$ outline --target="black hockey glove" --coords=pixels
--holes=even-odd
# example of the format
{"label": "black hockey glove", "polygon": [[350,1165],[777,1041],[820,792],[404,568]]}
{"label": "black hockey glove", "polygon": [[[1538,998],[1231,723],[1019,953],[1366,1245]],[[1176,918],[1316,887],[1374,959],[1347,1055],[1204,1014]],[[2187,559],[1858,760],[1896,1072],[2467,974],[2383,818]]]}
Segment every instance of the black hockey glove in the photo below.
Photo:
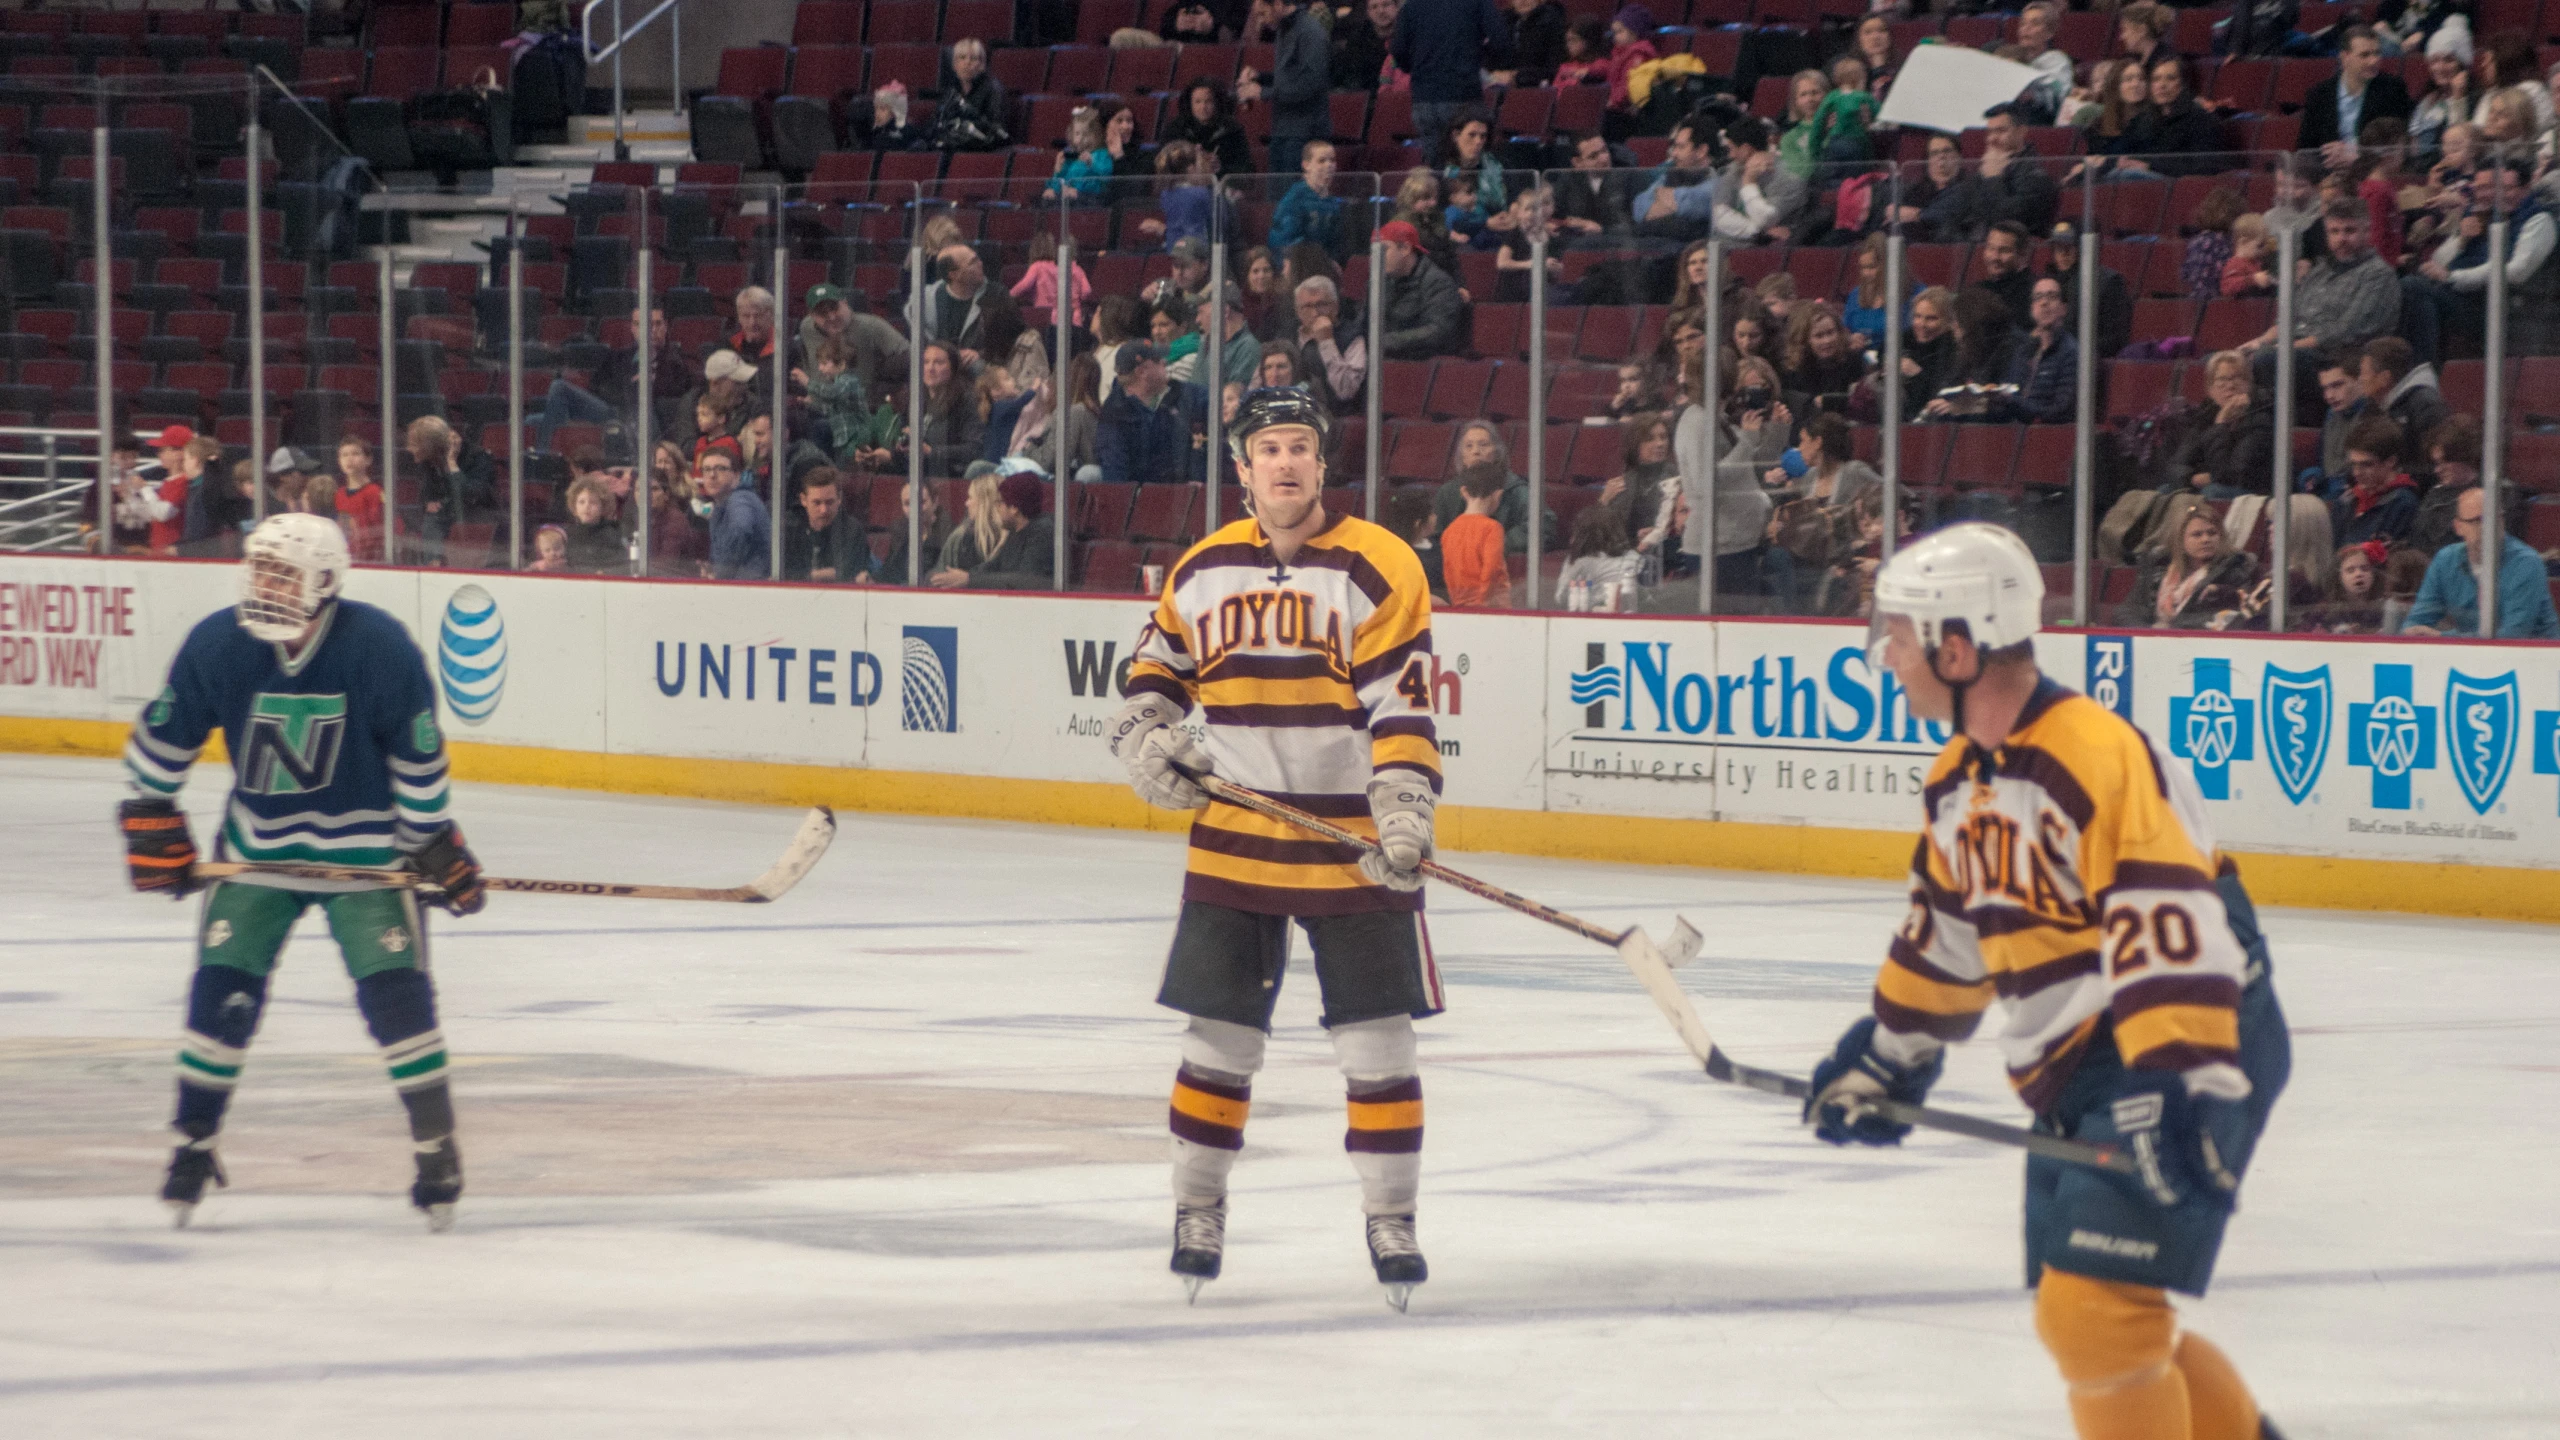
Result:
{"label": "black hockey glove", "polygon": [[2232,1209],[2255,1137],[2247,1104],[2206,1091],[2191,1093],[2182,1074],[2129,1069],[2119,1082],[2108,1113],[2114,1130],[2135,1161],[2143,1190],[2157,1204],[2167,1209],[2198,1200],[2217,1208]]}
{"label": "black hockey glove", "polygon": [[1877,1053],[1872,1043],[1877,1022],[1871,1015],[1854,1023],[1838,1042],[1832,1055],[1818,1064],[1811,1075],[1803,1120],[1815,1127],[1817,1137],[1831,1144],[1898,1145],[1913,1127],[1867,1110],[1861,1102],[1880,1098],[1920,1106],[1943,1070],[1943,1052],[1932,1055],[1925,1064],[1905,1069]]}
{"label": "black hockey glove", "polygon": [[191,872],[199,857],[189,830],[187,819],[172,800],[136,798],[119,802],[117,818],[127,846],[131,883],[138,892],[164,893],[176,900],[199,888]]}
{"label": "black hockey glove", "polygon": [[450,825],[409,857],[411,866],[443,891],[426,902],[448,909],[457,916],[469,916],[484,908],[485,898],[481,866],[465,844],[458,827]]}

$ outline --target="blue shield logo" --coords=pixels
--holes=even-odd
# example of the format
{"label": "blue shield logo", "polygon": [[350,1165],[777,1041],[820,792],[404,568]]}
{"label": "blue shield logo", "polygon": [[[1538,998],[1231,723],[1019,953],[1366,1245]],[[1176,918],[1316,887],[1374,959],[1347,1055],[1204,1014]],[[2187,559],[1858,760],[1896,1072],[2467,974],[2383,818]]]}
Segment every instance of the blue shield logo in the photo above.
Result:
{"label": "blue shield logo", "polygon": [[2375,664],[2373,702],[2348,706],[2349,764],[2372,770],[2371,803],[2376,809],[2410,810],[2412,772],[2436,768],[2435,739],[2436,708],[2416,706],[2412,696],[2412,666],[2398,664]]}
{"label": "blue shield logo", "polygon": [[2518,737],[2521,706],[2518,678],[2513,670],[2490,680],[2451,671],[2448,678],[2444,710],[2446,744],[2454,771],[2466,799],[2477,814],[2486,814],[2498,798],[2509,775]]}
{"label": "blue shield logo", "polygon": [[2086,644],[2087,695],[2129,722],[2133,719],[2134,683],[2131,637],[2118,635],[2090,635]]}
{"label": "blue shield logo", "polygon": [[957,631],[955,627],[903,626],[900,668],[902,730],[950,733],[958,731],[956,708],[957,680]]}
{"label": "blue shield logo", "polygon": [[464,585],[451,594],[440,623],[437,646],[439,684],[452,716],[473,727],[484,723],[499,705],[506,678],[508,650],[505,624],[493,597],[478,585]]}
{"label": "blue shield logo", "polygon": [[2324,767],[2332,713],[2332,678],[2326,665],[2307,672],[2293,672],[2269,664],[2263,677],[2261,702],[2269,761],[2288,800],[2298,806],[2305,802]]}
{"label": "blue shield logo", "polygon": [[2169,748],[2174,755],[2188,759],[2203,795],[2212,800],[2230,800],[2229,765],[2253,758],[2256,702],[2232,696],[2229,659],[2201,657],[2194,662],[2193,695],[2170,698]]}

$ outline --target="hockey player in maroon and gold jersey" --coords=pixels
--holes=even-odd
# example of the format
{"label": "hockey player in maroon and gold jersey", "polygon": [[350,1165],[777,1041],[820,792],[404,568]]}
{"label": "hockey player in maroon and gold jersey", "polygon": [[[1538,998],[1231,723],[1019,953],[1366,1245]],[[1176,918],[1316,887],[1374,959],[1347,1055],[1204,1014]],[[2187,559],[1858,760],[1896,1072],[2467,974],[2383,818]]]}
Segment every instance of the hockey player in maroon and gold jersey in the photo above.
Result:
{"label": "hockey player in maroon and gold jersey", "polygon": [[2044,593],[2038,564],[2013,533],[1971,523],[1924,535],[1897,553],[1876,578],[1873,651],[1898,677],[1917,716],[1947,723],[1955,732],[1930,771],[1912,877],[1912,907],[1879,974],[1872,1007],[1814,1072],[1806,1118],[1832,1143],[1894,1144],[1908,1131],[1862,1105],[1877,1096],[1917,1104],[1939,1073],[1944,1045],[1970,1037],[1997,999],[2003,1012],[1998,1037],[2014,1088],[2047,1133],[2119,1145],[2138,1162],[2134,1176],[2032,1156],[2026,1172],[2026,1257],[2039,1334],[2059,1366],[2082,1440],[2254,1440],[2272,1434],[2232,1364],[2202,1336],[2180,1333],[2166,1290],[2203,1294],[2248,1161],[2289,1071],[2289,1045],[2253,908],[2232,863],[2218,852],[2195,784],[2154,742],[2106,708],[2041,676],[2032,651]]}
{"label": "hockey player in maroon and gold jersey", "polygon": [[[1438,1013],[1443,1001],[1421,914],[1419,863],[1430,855],[1440,775],[1430,687],[1430,599],[1419,559],[1389,530],[1328,511],[1320,503],[1330,422],[1296,389],[1266,388],[1244,397],[1231,440],[1253,513],[1211,534],[1174,565],[1155,614],[1141,635],[1111,743],[1141,797],[1164,809],[1201,812],[1192,824],[1184,901],[1158,1001],[1189,1016],[1170,1112],[1177,1211],[1172,1267],[1195,1295],[1221,1269],[1228,1174],[1238,1151],[1295,925],[1306,931],[1322,996],[1322,1016],[1347,1081],[1348,1149],[1362,1183],[1368,1245],[1377,1277],[1398,1309],[1428,1273],[1414,1234],[1423,1115],[1412,1020]],[[1384,853],[1366,853],[1210,799],[1190,776],[1210,772],[1377,839]]]}

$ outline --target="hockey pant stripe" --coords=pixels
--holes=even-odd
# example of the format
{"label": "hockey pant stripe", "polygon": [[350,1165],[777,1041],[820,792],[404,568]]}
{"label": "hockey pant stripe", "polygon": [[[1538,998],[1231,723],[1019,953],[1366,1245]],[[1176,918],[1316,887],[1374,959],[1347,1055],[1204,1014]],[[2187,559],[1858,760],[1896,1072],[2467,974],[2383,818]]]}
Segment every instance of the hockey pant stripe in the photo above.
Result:
{"label": "hockey pant stripe", "polygon": [[1377,1084],[1354,1083],[1347,1094],[1348,1125],[1345,1146],[1349,1152],[1392,1155],[1419,1154],[1423,1144],[1423,1100],[1419,1076],[1407,1076]]}
{"label": "hockey pant stripe", "polygon": [[1169,1127],[1177,1138],[1217,1149],[1240,1150],[1250,1107],[1250,1085],[1212,1080],[1185,1063],[1178,1072],[1169,1109]]}

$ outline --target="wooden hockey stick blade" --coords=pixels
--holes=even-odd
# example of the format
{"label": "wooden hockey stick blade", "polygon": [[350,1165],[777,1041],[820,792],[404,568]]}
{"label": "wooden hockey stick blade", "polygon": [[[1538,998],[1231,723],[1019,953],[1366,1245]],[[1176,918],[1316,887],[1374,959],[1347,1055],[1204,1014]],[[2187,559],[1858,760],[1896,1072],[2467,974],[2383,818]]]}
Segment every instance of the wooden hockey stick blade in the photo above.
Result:
{"label": "wooden hockey stick blade", "polygon": [[[1808,1083],[1793,1076],[1735,1062],[1717,1046],[1687,995],[1679,987],[1666,956],[1642,930],[1630,930],[1615,948],[1710,1078],[1802,1102],[1811,1094]],[[2127,1174],[2137,1173],[2133,1159],[2118,1147],[2073,1140],[1965,1114],[1879,1099],[1867,1103],[1867,1110],[1899,1123],[1957,1134],[2059,1160]],[[1696,933],[1683,919],[1679,928]]]}
{"label": "wooden hockey stick blade", "polygon": [[[837,831],[831,810],[822,806],[810,810],[781,858],[754,880],[734,887],[699,887],[483,876],[483,888],[493,891],[603,897],[766,904],[791,890],[827,851]],[[190,872],[198,882],[253,874],[328,881],[355,881],[390,887],[415,889],[425,896],[440,896],[442,890],[415,872],[290,863],[222,862],[199,862]]]}

